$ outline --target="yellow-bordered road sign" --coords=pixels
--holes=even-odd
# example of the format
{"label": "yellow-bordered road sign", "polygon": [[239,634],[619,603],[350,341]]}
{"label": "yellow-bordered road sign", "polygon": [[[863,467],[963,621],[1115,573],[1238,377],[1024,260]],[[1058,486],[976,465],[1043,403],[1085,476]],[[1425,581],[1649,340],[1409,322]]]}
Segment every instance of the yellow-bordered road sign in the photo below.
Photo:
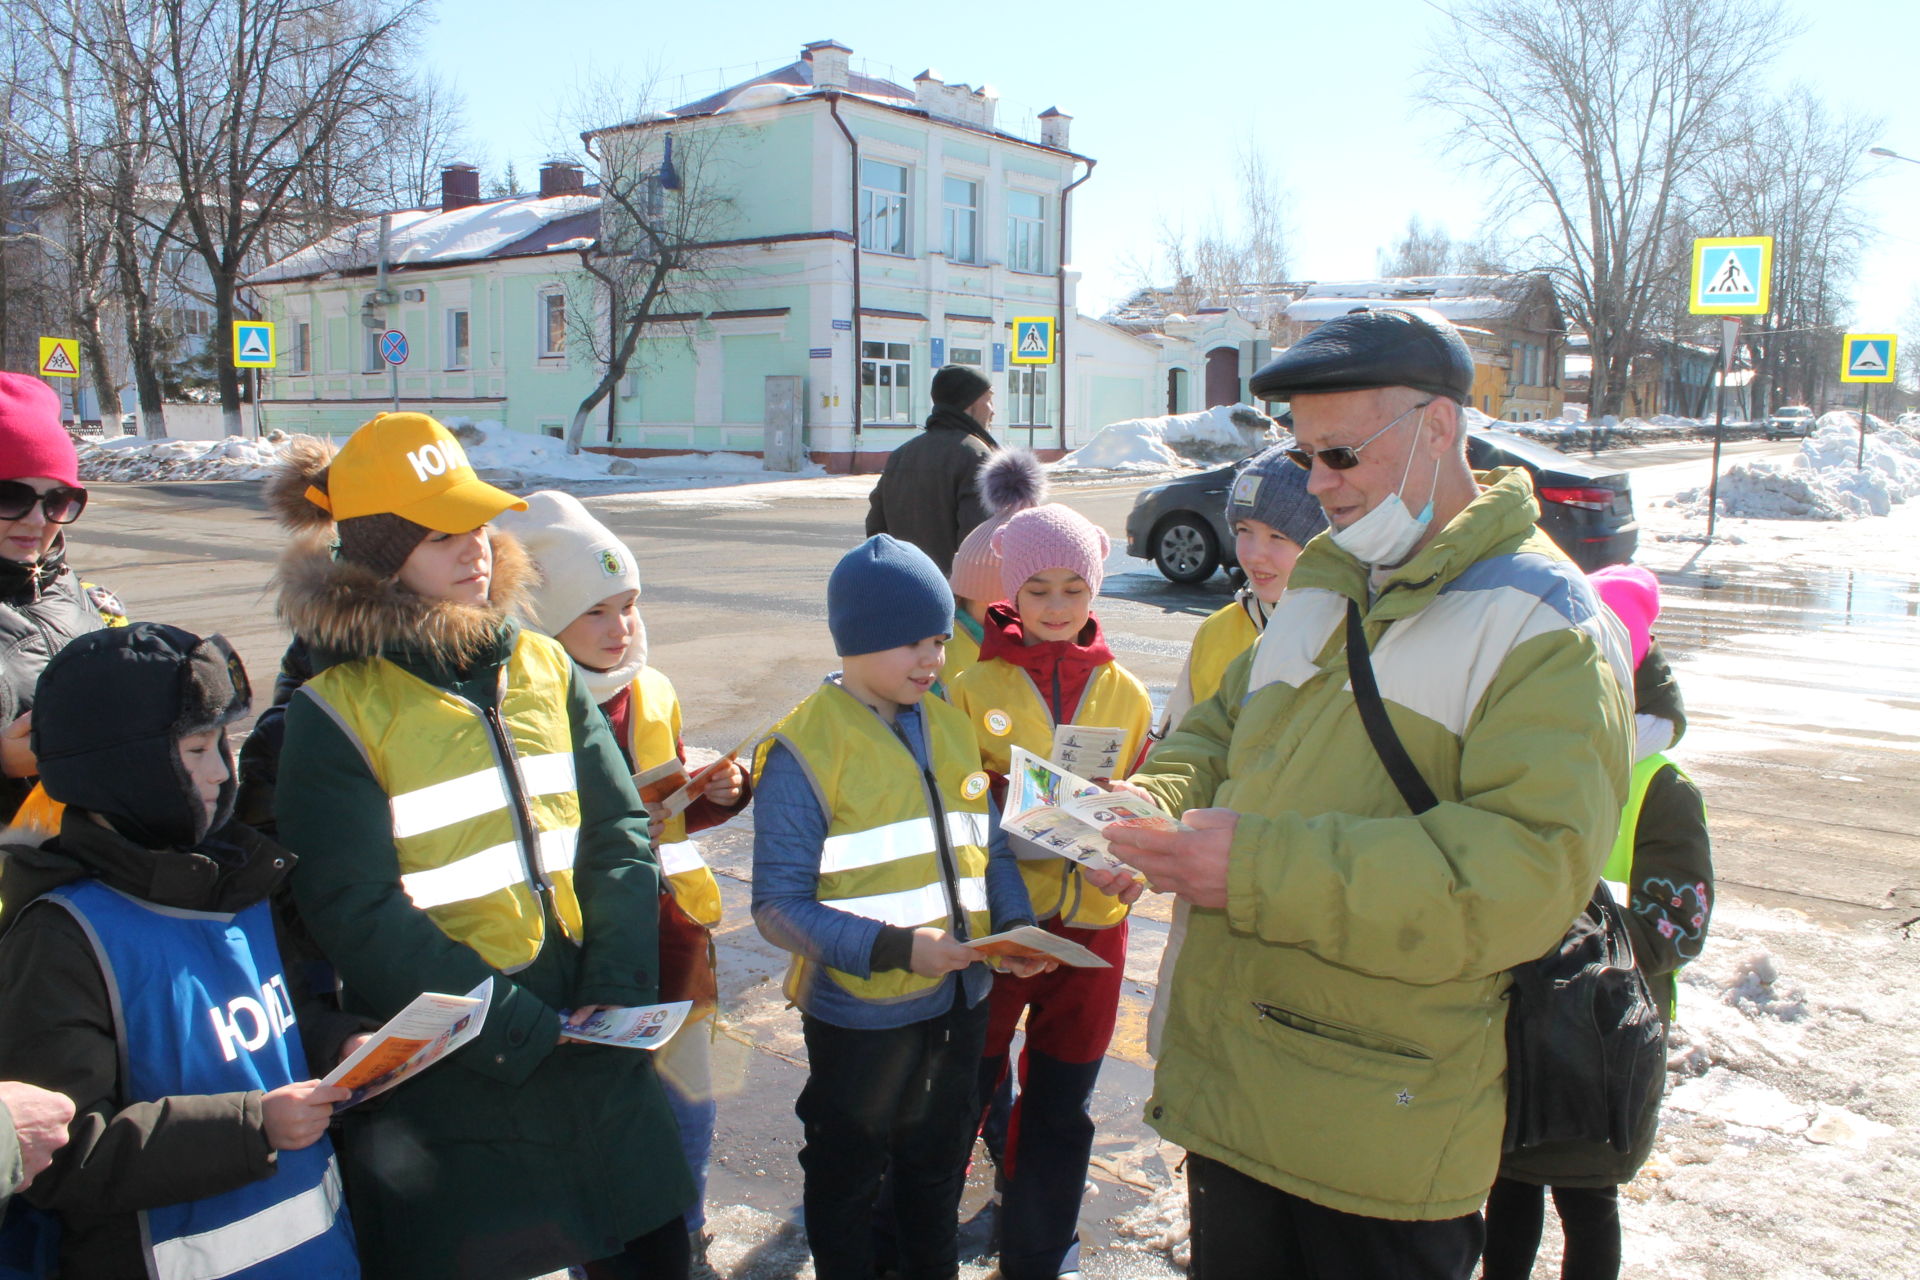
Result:
{"label": "yellow-bordered road sign", "polygon": [[1764,314],[1769,310],[1773,241],[1769,236],[1700,238],[1693,241],[1690,311],[1694,314],[1735,316]]}
{"label": "yellow-bordered road sign", "polygon": [[38,373],[44,377],[79,378],[79,345],[77,339],[73,339],[41,336],[39,340],[40,355]]}
{"label": "yellow-bordered road sign", "polygon": [[1012,320],[1014,339],[1008,359],[1014,364],[1046,364],[1055,361],[1055,320],[1051,317],[1017,317]]}
{"label": "yellow-bordered road sign", "polygon": [[274,324],[258,320],[233,321],[232,328],[233,365],[238,368],[276,368],[276,353]]}
{"label": "yellow-bordered road sign", "polygon": [[1840,380],[1849,383],[1892,383],[1896,377],[1898,336],[1894,334],[1846,334],[1843,338]]}

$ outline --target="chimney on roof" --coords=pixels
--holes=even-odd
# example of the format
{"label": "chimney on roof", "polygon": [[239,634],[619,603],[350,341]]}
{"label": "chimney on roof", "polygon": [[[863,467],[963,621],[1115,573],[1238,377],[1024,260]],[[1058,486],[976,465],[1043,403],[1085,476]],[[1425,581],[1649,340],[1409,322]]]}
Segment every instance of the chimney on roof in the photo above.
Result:
{"label": "chimney on roof", "polygon": [[539,195],[543,199],[564,195],[581,193],[583,189],[583,167],[579,163],[564,159],[554,159],[543,164],[540,170]]}
{"label": "chimney on roof", "polygon": [[914,78],[915,104],[930,116],[987,129],[993,128],[998,93],[986,84],[976,90],[967,84],[943,82],[930,67]]}
{"label": "chimney on roof", "polygon": [[813,85],[817,88],[847,89],[849,85],[849,64],[851,49],[833,40],[811,42],[803,46],[801,58],[811,65]]}
{"label": "chimney on roof", "polygon": [[1069,133],[1072,117],[1062,112],[1056,107],[1050,107],[1039,115],[1042,145],[1061,150],[1069,150]]}
{"label": "chimney on roof", "polygon": [[452,211],[481,203],[479,172],[475,166],[462,162],[454,162],[443,167],[441,173],[441,211]]}

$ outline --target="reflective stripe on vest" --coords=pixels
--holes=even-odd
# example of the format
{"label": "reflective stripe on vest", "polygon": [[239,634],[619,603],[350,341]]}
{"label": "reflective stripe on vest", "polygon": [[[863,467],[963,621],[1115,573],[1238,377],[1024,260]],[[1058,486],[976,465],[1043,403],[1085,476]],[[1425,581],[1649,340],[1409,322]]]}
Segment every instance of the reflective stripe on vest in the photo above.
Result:
{"label": "reflective stripe on vest", "polygon": [[[263,901],[232,915],[155,907],[90,880],[65,885],[46,896],[76,917],[91,945],[111,997],[126,1102],[156,1102],[166,1097],[269,1091],[306,1078],[309,1073],[274,940],[271,908]],[[359,1275],[351,1225],[342,1208],[340,1177],[330,1142],[324,1137],[305,1149],[276,1153],[276,1175],[215,1195],[141,1211],[141,1237],[148,1250],[148,1270],[160,1280],[287,1280],[322,1277],[346,1280]]]}
{"label": "reflective stripe on vest", "polygon": [[471,947],[495,968],[511,973],[533,962],[545,940],[549,909],[566,936],[581,937],[581,916],[571,880],[581,817],[566,696],[573,664],[553,640],[521,630],[501,672],[496,715],[507,746],[498,740],[486,710],[379,657],[329,667],[302,687],[356,743],[390,802],[390,821],[404,891],[450,937]]}
{"label": "reflective stripe on vest", "polygon": [[[1004,775],[1009,769],[1012,747],[1016,745],[1044,758],[1051,752],[1054,722],[1047,704],[1028,671],[997,657],[974,666],[953,687],[953,703],[969,717],[985,768]],[[1019,863],[1035,917],[1043,921],[1057,914],[1066,925],[1085,928],[1114,927],[1126,919],[1128,906],[1086,884],[1074,864],[1063,858],[1023,859]],[[1125,734],[1119,772],[1129,772],[1151,726],[1152,702],[1138,681],[1111,662],[1102,665],[1090,678],[1069,723],[1122,729]],[[986,721],[992,712],[1001,712],[1010,720],[1011,732],[996,735]]]}
{"label": "reflective stripe on vest", "polygon": [[[679,758],[681,712],[676,693],[665,675],[645,666],[630,684],[629,719],[629,752],[637,778]],[[666,883],[683,913],[709,930],[719,925],[724,912],[718,883],[695,842],[689,839],[684,812],[667,819],[655,851]]]}
{"label": "reflective stripe on vest", "polygon": [[[944,826],[936,828],[923,775],[910,750],[878,716],[836,684],[825,683],[778,725],[755,753],[755,775],[760,775],[773,742],[792,752],[814,785],[829,823],[816,890],[816,899],[841,910],[903,928],[954,928],[955,902],[949,899],[938,836],[944,833],[951,855],[957,905],[966,937],[982,937],[992,929],[985,883],[990,810],[984,786],[969,800],[964,784],[981,769],[970,726],[955,709],[932,697],[920,703]],[[921,995],[945,980],[904,971],[878,972],[864,978],[829,968],[824,972],[853,995],[880,1003]],[[785,988],[790,999],[799,999],[814,963],[795,955]]]}

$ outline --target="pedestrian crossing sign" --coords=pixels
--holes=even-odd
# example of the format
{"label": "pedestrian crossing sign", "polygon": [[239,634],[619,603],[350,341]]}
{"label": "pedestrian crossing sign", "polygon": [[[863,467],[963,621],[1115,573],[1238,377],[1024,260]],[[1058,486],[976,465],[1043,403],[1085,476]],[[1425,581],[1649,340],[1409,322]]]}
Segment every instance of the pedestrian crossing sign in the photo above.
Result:
{"label": "pedestrian crossing sign", "polygon": [[39,339],[40,347],[39,374],[44,377],[78,378],[79,347],[77,339],[43,337]]}
{"label": "pedestrian crossing sign", "polygon": [[274,327],[269,321],[233,321],[232,334],[233,365],[238,368],[271,368],[276,366]]}
{"label": "pedestrian crossing sign", "polygon": [[1012,319],[1014,339],[1009,358],[1014,364],[1051,364],[1055,358],[1055,320],[1051,317],[1023,317]]}
{"label": "pedestrian crossing sign", "polygon": [[1730,316],[1764,314],[1769,310],[1772,255],[1772,237],[1703,237],[1693,241],[1692,276],[1690,311],[1694,314]]}
{"label": "pedestrian crossing sign", "polygon": [[1898,335],[1890,334],[1846,334],[1843,339],[1840,381],[1851,383],[1891,383],[1896,379]]}

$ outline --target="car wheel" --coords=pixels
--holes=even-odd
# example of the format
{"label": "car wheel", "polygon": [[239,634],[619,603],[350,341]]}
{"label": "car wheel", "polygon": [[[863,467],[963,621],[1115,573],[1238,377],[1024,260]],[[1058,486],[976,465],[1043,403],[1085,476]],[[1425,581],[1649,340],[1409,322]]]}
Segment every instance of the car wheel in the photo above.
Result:
{"label": "car wheel", "polygon": [[1213,574],[1219,563],[1219,551],[1214,534],[1202,518],[1180,513],[1165,519],[1156,527],[1151,541],[1156,565],[1165,577],[1175,583],[1189,585],[1203,582]]}

